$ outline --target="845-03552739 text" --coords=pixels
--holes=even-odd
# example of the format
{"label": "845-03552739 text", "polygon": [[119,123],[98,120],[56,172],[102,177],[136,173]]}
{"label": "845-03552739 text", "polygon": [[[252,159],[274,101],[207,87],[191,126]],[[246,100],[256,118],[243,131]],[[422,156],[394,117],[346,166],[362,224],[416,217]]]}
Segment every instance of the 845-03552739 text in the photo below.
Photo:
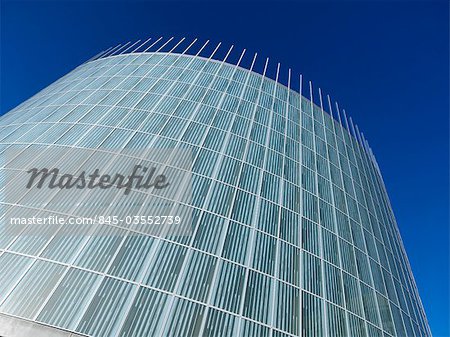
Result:
{"label": "845-03552739 text", "polygon": [[36,216],[30,217],[10,217],[10,224],[26,225],[57,224],[61,225],[66,224],[100,224],[121,225],[121,224],[132,225],[176,225],[180,224],[182,220],[181,216],[163,215],[131,215],[123,217],[119,217],[114,215],[100,215],[92,217],[61,216],[60,216],[56,215],[54,216],[40,217]]}

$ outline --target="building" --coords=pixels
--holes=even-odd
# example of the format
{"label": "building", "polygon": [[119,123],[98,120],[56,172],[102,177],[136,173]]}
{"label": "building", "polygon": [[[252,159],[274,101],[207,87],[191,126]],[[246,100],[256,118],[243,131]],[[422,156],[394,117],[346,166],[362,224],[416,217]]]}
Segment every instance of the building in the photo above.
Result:
{"label": "building", "polygon": [[[227,62],[231,49],[219,60],[215,59],[219,46],[188,44],[183,40],[175,44],[171,39],[165,42],[159,40],[110,49],[82,65],[0,118],[0,150],[3,154],[14,148],[11,162],[28,163],[21,150],[44,147],[46,152],[62,149],[145,149],[152,147],[171,150],[188,149],[192,159],[190,176],[191,198],[183,205],[189,212],[192,231],[184,235],[162,235],[123,223],[90,225],[90,235],[58,235],[67,225],[38,226],[38,233],[32,233],[31,225],[24,225],[16,232],[8,217],[10,210],[27,217],[38,215],[79,215],[76,208],[45,208],[50,199],[63,203],[58,191],[41,190],[37,195],[7,195],[14,185],[2,184],[3,229],[0,233],[0,312],[6,337],[12,326],[25,326],[63,335],[113,336],[304,337],[425,337],[431,334],[377,163],[367,143],[350,120],[327,100],[314,100],[312,85],[299,84],[300,90],[292,90],[294,79],[290,71],[287,86],[279,83],[280,65],[274,81],[266,76],[267,60],[261,75],[256,70],[256,54],[247,70],[239,65],[247,57],[243,52],[235,64]],[[130,203],[113,207],[121,216],[140,215]],[[79,159],[69,155],[63,163],[76,164]],[[1,177],[17,172],[5,165]],[[60,159],[55,155],[44,159],[51,163]],[[97,205],[91,200],[89,204],[95,213]],[[67,196],[69,202],[84,200]]]}

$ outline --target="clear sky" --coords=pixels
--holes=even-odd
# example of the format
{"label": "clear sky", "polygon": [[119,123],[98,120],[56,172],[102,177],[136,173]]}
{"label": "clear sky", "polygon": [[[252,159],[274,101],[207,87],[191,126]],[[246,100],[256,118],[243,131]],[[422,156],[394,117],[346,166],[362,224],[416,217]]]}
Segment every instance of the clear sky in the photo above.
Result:
{"label": "clear sky", "polygon": [[165,1],[114,2],[104,1],[68,1],[54,2],[1,0],[1,87],[0,114],[4,113],[103,49],[120,43],[154,36],[198,38],[214,42],[223,41],[226,45],[235,44],[238,49],[247,48],[249,52],[258,51],[262,57],[268,56],[273,60],[271,74],[279,61],[285,74],[288,66],[328,93],[352,116],[371,144],[380,165],[434,337],[449,336],[449,195],[449,5],[447,1],[331,1],[306,2],[302,1],[278,2],[260,1]]}

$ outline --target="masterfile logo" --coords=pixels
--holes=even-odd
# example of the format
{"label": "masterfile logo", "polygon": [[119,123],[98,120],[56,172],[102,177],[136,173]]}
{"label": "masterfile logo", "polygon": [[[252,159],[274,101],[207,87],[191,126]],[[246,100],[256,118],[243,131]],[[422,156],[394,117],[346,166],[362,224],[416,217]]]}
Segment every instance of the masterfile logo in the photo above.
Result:
{"label": "masterfile logo", "polygon": [[[18,145],[6,150],[2,158],[6,164],[2,173],[6,183],[4,190],[6,204],[15,205],[27,205],[26,209],[19,207],[9,207],[6,211],[6,222],[11,226],[0,227],[0,231],[8,230],[18,234],[29,224],[34,235],[42,235],[46,226],[61,225],[68,228],[80,225],[92,226],[105,224],[132,229],[131,235],[137,231],[158,236],[172,235],[191,235],[191,208],[185,206],[191,204],[191,180],[192,158],[190,150],[169,148],[96,149],[70,147],[22,146]],[[49,216],[57,215],[59,220],[56,224]],[[127,212],[123,213],[123,205],[127,206]],[[78,234],[86,234],[80,227]]]}
{"label": "masterfile logo", "polygon": [[[77,176],[73,174],[67,173],[61,175],[59,168],[54,168],[50,169],[46,168],[39,169],[33,168],[27,171],[31,176],[26,186],[27,190],[33,186],[39,189],[43,188],[45,182],[48,183],[46,187],[52,189],[54,188],[67,189],[75,188],[80,189],[92,189],[96,188],[105,189],[113,187],[124,190],[124,195],[128,195],[133,187],[136,189],[149,189],[153,187],[156,189],[161,189],[170,185],[165,174],[161,174],[154,176],[157,168],[153,167],[149,168],[141,165],[135,165],[131,174],[128,176],[118,173],[111,175],[107,174],[99,175],[100,169],[96,168],[93,173],[89,174],[83,171]],[[35,181],[38,182],[34,185]]]}

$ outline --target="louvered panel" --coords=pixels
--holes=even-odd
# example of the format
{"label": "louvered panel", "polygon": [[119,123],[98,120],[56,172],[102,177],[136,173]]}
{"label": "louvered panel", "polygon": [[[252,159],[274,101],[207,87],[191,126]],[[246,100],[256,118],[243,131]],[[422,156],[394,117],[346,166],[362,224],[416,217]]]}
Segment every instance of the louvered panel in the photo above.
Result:
{"label": "louvered panel", "polygon": [[222,256],[225,258],[241,264],[245,264],[248,248],[251,229],[235,222],[230,222],[228,228],[222,253]]}
{"label": "louvered panel", "polygon": [[56,289],[39,314],[37,320],[43,322],[68,329],[75,329],[78,321],[89,303],[97,284],[101,279],[100,275],[77,269],[71,268]]}
{"label": "louvered panel", "polygon": [[201,324],[205,308],[203,305],[182,299],[177,299],[175,302],[171,313],[167,320],[166,327],[162,335],[163,337],[198,337],[200,332]]}
{"label": "louvered panel", "polygon": [[289,283],[299,287],[300,285],[300,268],[301,256],[300,249],[292,245],[288,244],[284,242],[280,242],[279,255],[279,278]]}
{"label": "louvered panel", "polygon": [[228,314],[222,311],[219,311],[214,309],[210,309],[207,315],[203,332],[202,337],[218,337],[216,336],[225,337],[232,337],[236,336],[237,330],[237,320],[236,316]]}
{"label": "louvered panel", "polygon": [[195,236],[193,246],[203,251],[209,252],[213,254],[217,254],[217,250],[224,227],[225,219],[216,215],[212,215],[211,213],[205,212],[201,218],[199,222],[198,228]]}
{"label": "louvered panel", "polygon": [[130,294],[132,290],[132,284],[107,277],[103,281],[94,297],[92,299],[89,306],[85,312],[76,330],[82,333],[98,337],[109,336],[113,336],[119,328],[119,324],[126,313],[124,310],[128,301],[130,300]]}
{"label": "louvered panel", "polygon": [[197,251],[193,251],[190,260],[187,265],[185,274],[183,276],[183,282],[181,287],[180,294],[198,301],[205,302],[208,294],[217,261],[215,257],[201,253]]}
{"label": "louvered panel", "polygon": [[242,319],[242,321],[241,325],[242,325],[240,337],[256,337],[254,336],[263,337],[269,337],[270,331],[270,329],[262,325],[253,322],[248,320]]}
{"label": "louvered panel", "polygon": [[234,313],[239,313],[240,305],[243,293],[245,277],[245,268],[229,262],[223,261],[220,267],[219,273],[217,277],[217,281],[214,287],[213,304],[218,307]]}
{"label": "louvered panel", "polygon": [[324,332],[323,323],[323,302],[318,297],[302,291],[302,337],[323,337]]}
{"label": "louvered panel", "polygon": [[273,279],[255,271],[250,271],[248,277],[243,315],[247,317],[263,323],[269,324],[270,314],[272,307],[271,303],[272,285]]}
{"label": "louvered panel", "polygon": [[92,228],[93,225],[89,224],[79,224],[77,225],[64,225],[51,240],[41,255],[46,258],[63,263],[68,263],[74,259],[74,256],[81,244],[88,239],[88,234]]}
{"label": "louvered panel", "polygon": [[169,296],[166,294],[143,287],[140,287],[137,295],[130,309],[125,322],[119,334],[120,337],[132,337],[151,336],[155,336],[158,326],[164,323],[162,316],[166,304],[168,300]]}
{"label": "louvered panel", "polygon": [[[52,291],[64,272],[65,267],[58,264],[37,260],[14,289],[1,306],[0,309],[4,312],[26,318],[33,318],[37,311],[44,303],[46,299]],[[23,298],[28,299],[24,302]]]}
{"label": "louvered panel", "polygon": [[136,281],[138,276],[143,272],[144,263],[146,260],[155,240],[150,237],[135,233],[132,233],[131,236],[127,237],[110,268],[108,272],[109,274],[129,280]]}
{"label": "louvered panel", "polygon": [[175,244],[163,241],[160,244],[152,259],[146,276],[144,279],[143,283],[150,286],[169,291],[173,290],[176,281],[187,252],[186,248]]}
{"label": "louvered panel", "polygon": [[[54,224],[30,224],[26,229],[16,240],[10,248],[10,250],[24,254],[35,255],[38,253],[56,232],[60,225]],[[43,217],[48,215],[40,214],[39,216]]]}
{"label": "louvered panel", "polygon": [[275,319],[274,326],[281,330],[286,331],[292,334],[297,335],[300,330],[300,301],[301,303],[300,294],[300,290],[281,282],[277,281],[276,308],[276,315]]}
{"label": "louvered panel", "polygon": [[26,257],[7,253],[3,253],[0,257],[0,304],[4,300],[7,295],[13,288],[23,274],[33,261],[33,259]]}
{"label": "louvered panel", "polygon": [[274,271],[275,263],[276,239],[268,235],[264,234],[260,232],[256,232],[256,236],[255,245],[253,256],[253,268],[258,270],[267,274],[273,275]]}
{"label": "louvered panel", "polygon": [[107,266],[125,235],[127,231],[105,225],[101,225],[90,238],[77,259],[75,265],[92,270],[103,272]]}

